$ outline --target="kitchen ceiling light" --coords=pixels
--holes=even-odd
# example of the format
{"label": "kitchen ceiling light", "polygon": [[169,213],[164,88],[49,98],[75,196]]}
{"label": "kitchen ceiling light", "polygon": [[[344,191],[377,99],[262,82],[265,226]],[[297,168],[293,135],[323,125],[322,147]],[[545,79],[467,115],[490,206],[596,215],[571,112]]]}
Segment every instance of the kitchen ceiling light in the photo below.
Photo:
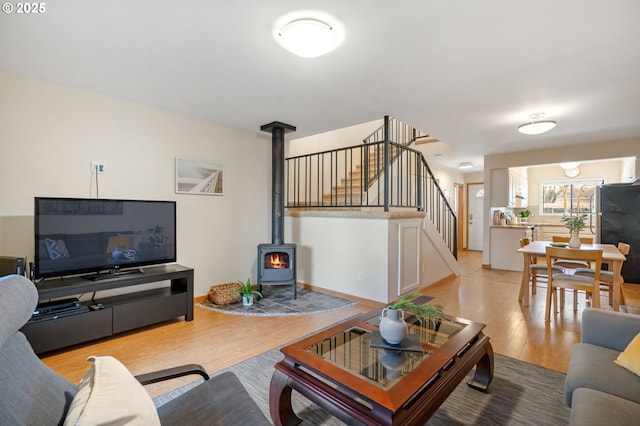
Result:
{"label": "kitchen ceiling light", "polygon": [[459,164],[458,168],[461,169],[469,169],[473,167],[473,163],[469,162],[463,162]]}
{"label": "kitchen ceiling light", "polygon": [[519,126],[517,130],[521,133],[529,135],[535,135],[544,133],[552,129],[557,125],[556,121],[552,120],[547,120],[544,113],[534,113],[529,116],[530,121]]}
{"label": "kitchen ceiling light", "polygon": [[286,49],[299,56],[306,58],[314,58],[328,53],[337,47],[337,40],[334,29],[328,24],[320,20],[311,18],[303,18],[291,21],[279,30],[277,37],[278,42]]}
{"label": "kitchen ceiling light", "polygon": [[565,163],[560,163],[559,165],[564,171],[565,176],[570,178],[574,178],[578,176],[580,174],[580,170],[579,167],[580,163],[578,162],[567,162]]}
{"label": "kitchen ceiling light", "polygon": [[577,168],[580,164],[579,162],[567,162],[565,163],[559,163],[560,167],[566,170],[569,169],[573,169]]}
{"label": "kitchen ceiling light", "polygon": [[580,173],[580,169],[577,167],[574,168],[566,169],[564,171],[565,176],[570,178],[574,178],[578,176]]}

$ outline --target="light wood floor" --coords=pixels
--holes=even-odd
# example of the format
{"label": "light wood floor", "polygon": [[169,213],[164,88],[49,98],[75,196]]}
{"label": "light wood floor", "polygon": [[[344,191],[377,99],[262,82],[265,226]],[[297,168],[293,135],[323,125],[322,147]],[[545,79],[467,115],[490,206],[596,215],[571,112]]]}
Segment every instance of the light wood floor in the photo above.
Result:
{"label": "light wood floor", "polygon": [[[224,314],[195,308],[195,320],[191,322],[175,321],[56,353],[48,353],[42,358],[46,364],[76,384],[89,368],[86,358],[91,355],[111,355],[123,362],[134,375],[181,364],[196,363],[203,365],[208,372],[212,373],[359,313],[368,311],[380,304],[360,300],[355,306],[327,313],[290,317],[248,317]],[[529,307],[524,307],[517,301],[521,272],[482,269],[482,252],[461,252],[458,257],[462,267],[462,276],[450,278],[424,289],[424,293],[436,297],[436,302],[445,306],[446,313],[486,324],[485,334],[490,336],[494,352],[566,373],[571,346],[580,340],[580,310],[585,307],[584,295],[579,296],[579,312],[574,312],[569,294],[564,315],[557,314],[550,323],[545,323],[544,316],[546,288],[539,288],[536,295],[532,295]],[[640,312],[640,285],[626,284],[625,289],[628,305]],[[154,396],[175,387],[178,383],[152,385],[146,389]],[[607,305],[607,299],[603,297],[603,306]]]}

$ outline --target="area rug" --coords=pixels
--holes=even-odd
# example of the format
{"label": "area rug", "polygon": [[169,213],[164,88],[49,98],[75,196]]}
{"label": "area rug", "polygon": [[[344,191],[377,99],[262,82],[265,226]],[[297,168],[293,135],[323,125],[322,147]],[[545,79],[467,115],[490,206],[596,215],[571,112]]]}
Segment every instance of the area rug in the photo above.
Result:
{"label": "area rug", "polygon": [[258,300],[251,306],[243,306],[241,302],[221,306],[213,304],[208,299],[201,303],[195,305],[201,308],[229,314],[251,316],[280,316],[301,315],[325,312],[331,311],[349,306],[355,305],[357,302],[311,290],[300,288],[297,289],[297,298],[293,299],[293,290],[292,286],[263,286],[262,294],[264,298]]}
{"label": "area rug", "polygon": [[[565,406],[564,389],[565,374],[496,354],[494,378],[487,393],[479,392],[468,387],[465,380],[459,385],[429,421],[428,426],[451,426],[476,425],[485,426],[507,425],[511,426],[568,425],[570,410]],[[268,396],[270,379],[274,370],[273,365],[283,358],[278,349],[274,349],[251,359],[232,366],[227,369],[235,373],[269,419]],[[335,426],[344,424],[294,391],[292,399],[293,408],[297,415],[303,419],[302,425],[320,425]]]}

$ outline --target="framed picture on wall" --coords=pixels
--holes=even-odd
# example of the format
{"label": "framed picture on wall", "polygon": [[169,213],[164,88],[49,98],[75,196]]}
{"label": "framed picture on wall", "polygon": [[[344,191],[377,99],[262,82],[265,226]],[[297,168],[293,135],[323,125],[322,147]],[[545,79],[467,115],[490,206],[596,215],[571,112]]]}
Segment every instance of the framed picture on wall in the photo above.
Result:
{"label": "framed picture on wall", "polygon": [[223,165],[201,161],[191,160],[176,158],[175,173],[175,186],[176,193],[210,195],[223,195]]}

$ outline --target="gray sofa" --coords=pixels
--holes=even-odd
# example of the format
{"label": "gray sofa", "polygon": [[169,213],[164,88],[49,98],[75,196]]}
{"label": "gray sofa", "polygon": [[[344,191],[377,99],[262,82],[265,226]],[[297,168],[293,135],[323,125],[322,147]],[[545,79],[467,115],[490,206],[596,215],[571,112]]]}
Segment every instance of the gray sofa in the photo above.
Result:
{"label": "gray sofa", "polygon": [[571,407],[570,424],[575,425],[623,425],[638,424],[640,417],[640,376],[614,363],[614,361],[640,331],[640,316],[598,309],[586,308],[582,316],[582,330],[581,343],[576,344],[572,351],[565,386],[566,404]]}

